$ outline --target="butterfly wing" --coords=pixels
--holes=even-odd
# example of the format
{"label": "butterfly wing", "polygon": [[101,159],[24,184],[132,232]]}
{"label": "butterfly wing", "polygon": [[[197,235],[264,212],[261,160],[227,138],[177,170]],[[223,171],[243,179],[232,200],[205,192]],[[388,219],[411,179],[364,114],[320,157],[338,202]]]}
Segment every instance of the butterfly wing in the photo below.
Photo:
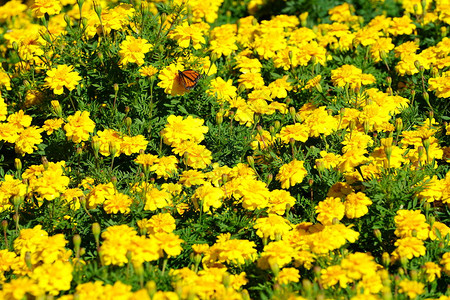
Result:
{"label": "butterfly wing", "polygon": [[201,77],[201,74],[193,70],[188,70],[182,71],[178,71],[178,75],[179,81],[184,87],[186,89],[192,89],[197,85],[198,81]]}

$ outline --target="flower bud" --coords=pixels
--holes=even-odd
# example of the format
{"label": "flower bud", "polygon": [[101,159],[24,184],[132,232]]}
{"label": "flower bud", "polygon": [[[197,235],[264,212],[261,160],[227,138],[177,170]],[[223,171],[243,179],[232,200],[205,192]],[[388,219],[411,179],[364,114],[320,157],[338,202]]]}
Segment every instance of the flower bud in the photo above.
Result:
{"label": "flower bud", "polygon": [[375,237],[376,237],[379,242],[382,242],[382,235],[380,230],[379,229],[375,229],[374,232]]}

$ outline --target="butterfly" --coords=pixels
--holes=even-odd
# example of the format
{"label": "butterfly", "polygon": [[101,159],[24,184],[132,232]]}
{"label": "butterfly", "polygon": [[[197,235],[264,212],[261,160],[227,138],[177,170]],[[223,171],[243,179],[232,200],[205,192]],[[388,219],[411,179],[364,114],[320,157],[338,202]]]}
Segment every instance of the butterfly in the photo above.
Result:
{"label": "butterfly", "polygon": [[199,79],[201,78],[201,74],[193,70],[189,69],[188,70],[182,71],[178,71],[178,80],[179,82],[184,88],[189,90],[194,88],[197,84]]}

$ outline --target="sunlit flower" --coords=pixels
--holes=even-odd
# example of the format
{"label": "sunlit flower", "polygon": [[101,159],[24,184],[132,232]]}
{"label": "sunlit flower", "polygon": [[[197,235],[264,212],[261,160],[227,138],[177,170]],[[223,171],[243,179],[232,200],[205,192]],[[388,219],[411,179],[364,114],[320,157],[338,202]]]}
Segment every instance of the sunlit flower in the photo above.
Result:
{"label": "sunlit flower", "polygon": [[305,163],[302,161],[294,160],[284,165],[280,168],[279,172],[276,176],[276,179],[281,182],[281,187],[284,189],[289,189],[290,187],[302,182],[304,178],[307,174],[307,172],[303,165]]}
{"label": "sunlit flower", "polygon": [[50,69],[52,70],[47,71],[47,77],[45,78],[46,84],[49,88],[53,89],[54,94],[61,95],[64,91],[64,87],[71,91],[76,87],[81,79],[82,79],[77,71],[74,71],[74,66],[63,65],[59,65],[55,68]]}
{"label": "sunlit flower", "polygon": [[90,113],[87,111],[78,111],[73,115],[72,115],[67,118],[68,122],[64,125],[64,129],[66,133],[67,138],[77,144],[88,140],[90,135],[89,134],[93,132],[95,127],[95,123],[89,117]]}
{"label": "sunlit flower", "polygon": [[145,39],[140,38],[136,38],[130,35],[128,35],[124,41],[120,44],[120,49],[118,53],[121,58],[120,63],[124,66],[130,63],[134,63],[139,66],[144,64],[145,54],[149,52],[153,46]]}

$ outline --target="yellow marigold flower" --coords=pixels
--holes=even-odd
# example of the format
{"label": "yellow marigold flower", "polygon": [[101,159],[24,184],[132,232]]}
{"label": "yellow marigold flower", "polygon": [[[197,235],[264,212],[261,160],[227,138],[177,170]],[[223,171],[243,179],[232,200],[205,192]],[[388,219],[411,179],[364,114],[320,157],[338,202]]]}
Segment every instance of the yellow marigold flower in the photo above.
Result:
{"label": "yellow marigold flower", "polygon": [[402,59],[407,56],[414,54],[416,54],[417,50],[419,50],[419,46],[418,42],[414,41],[408,41],[403,43],[398,46],[396,46],[394,50],[395,54],[396,57],[400,57]]}
{"label": "yellow marigold flower", "polygon": [[255,89],[260,88],[264,85],[264,81],[260,73],[258,72],[256,73],[250,72],[248,73],[243,73],[239,76],[238,83],[239,81],[239,86],[242,86],[247,89],[251,89],[253,88]]}
{"label": "yellow marigold flower", "polygon": [[0,140],[3,140],[9,143],[15,143],[16,141],[19,137],[19,133],[20,133],[22,129],[10,123],[0,123]]}
{"label": "yellow marigold flower", "polygon": [[194,49],[199,49],[203,46],[200,44],[205,44],[205,39],[203,36],[204,31],[208,29],[204,27],[201,23],[198,23],[190,25],[188,23],[184,23],[176,27],[169,35],[170,38],[176,40],[179,46],[183,48],[188,48],[191,43]]}
{"label": "yellow marigold flower", "polygon": [[428,89],[430,91],[435,91],[436,97],[441,98],[449,98],[450,96],[450,72],[445,72],[442,77],[430,78],[428,81],[429,86]]}
{"label": "yellow marigold flower", "polygon": [[288,125],[282,128],[276,137],[281,139],[285,144],[289,143],[293,138],[295,141],[306,142],[309,137],[310,128],[305,124],[296,123],[292,125]]}
{"label": "yellow marigold flower", "polygon": [[117,192],[116,193],[111,195],[107,195],[105,200],[103,203],[103,208],[107,214],[116,214],[120,212],[120,213],[127,214],[130,212],[130,207],[133,201],[128,195]]}
{"label": "yellow marigold flower", "polygon": [[239,69],[241,73],[260,73],[262,66],[261,62],[256,58],[250,58],[246,56],[242,55],[238,55],[236,58],[236,64],[235,68]]}
{"label": "yellow marigold flower", "polygon": [[345,207],[344,203],[342,203],[340,198],[327,197],[325,200],[319,202],[315,209],[317,214],[318,212],[317,220],[324,225],[328,225],[332,224],[334,219],[336,219],[339,221],[344,217],[345,211]]}
{"label": "yellow marigold flower", "polygon": [[157,176],[157,178],[162,178],[167,179],[177,174],[178,168],[177,166],[178,160],[175,156],[171,155],[169,156],[164,156],[158,159],[155,163],[150,169],[150,170],[155,172]]}
{"label": "yellow marigold flower", "polygon": [[442,270],[448,275],[450,275],[450,252],[446,252],[448,253],[444,253],[441,260],[440,261],[440,265],[442,265]]}
{"label": "yellow marigold flower", "polygon": [[387,55],[395,46],[392,42],[392,38],[380,38],[376,40],[376,42],[371,45],[370,50],[371,55],[374,60],[374,62],[378,62],[382,60],[381,54],[379,53],[383,52]]}
{"label": "yellow marigold flower", "polygon": [[202,254],[208,251],[210,248],[208,244],[194,244],[193,243],[192,248],[195,254]]}
{"label": "yellow marigold flower", "polygon": [[172,195],[168,192],[164,190],[160,190],[157,188],[152,188],[147,191],[147,192],[145,196],[146,200],[144,210],[148,210],[153,211],[157,210],[159,208],[163,208],[170,205],[172,201]]}
{"label": "yellow marigold flower", "polygon": [[32,117],[30,116],[25,114],[23,110],[19,110],[19,111],[9,115],[7,119],[7,122],[12,125],[18,128],[18,129],[22,129],[30,126],[32,121]]}
{"label": "yellow marigold flower", "polygon": [[199,171],[195,170],[188,170],[183,172],[180,176],[179,183],[187,187],[190,187],[194,185],[201,185],[206,183],[205,178],[205,174]]}
{"label": "yellow marigold flower", "polygon": [[421,240],[425,240],[429,237],[430,227],[426,222],[425,214],[424,216],[420,210],[410,211],[412,210],[398,210],[397,214],[394,218],[395,223],[396,227],[394,234],[401,238],[409,237],[413,236]]}
{"label": "yellow marigold flower", "polygon": [[0,271],[2,272],[6,272],[10,270],[12,265],[15,263],[16,255],[14,252],[11,252],[6,249],[2,249],[1,251],[0,249]]}
{"label": "yellow marigold flower", "polygon": [[268,217],[259,218],[257,219],[253,228],[257,230],[256,233],[258,236],[264,239],[279,240],[282,238],[283,234],[292,229],[292,226],[289,221],[281,216],[274,214],[269,214]]}
{"label": "yellow marigold flower", "polygon": [[207,94],[217,98],[220,104],[221,103],[225,101],[228,101],[237,96],[237,89],[234,85],[233,87],[232,79],[227,79],[229,80],[225,81],[220,77],[218,77],[210,81],[210,87],[206,92]]}
{"label": "yellow marigold flower", "polygon": [[115,151],[115,157],[119,156],[121,152],[121,145],[123,141],[122,134],[112,129],[106,129],[102,131],[97,131],[96,136],[93,136],[92,141],[97,142],[98,140],[99,146],[99,153],[105,156],[111,155],[111,150]]}
{"label": "yellow marigold flower", "polygon": [[31,190],[38,194],[36,196],[40,202],[44,199],[51,201],[56,198],[61,196],[61,193],[65,192],[70,182],[70,178],[64,175],[64,171],[63,169],[65,162],[53,164],[53,167],[48,167],[46,171],[45,169],[40,176],[36,178],[29,178],[29,185]]}
{"label": "yellow marigold flower", "polygon": [[24,229],[20,230],[19,236],[14,240],[14,251],[22,256],[27,252],[35,253],[38,249],[40,250],[41,245],[45,244],[48,239],[48,233],[44,230],[40,229],[43,227],[40,225],[36,225],[35,227],[28,229]]}
{"label": "yellow marigold flower", "polygon": [[87,196],[87,206],[89,209],[96,208],[98,204],[99,205],[103,204],[107,197],[114,195],[115,191],[114,185],[110,182],[106,184],[99,184],[93,187]]}
{"label": "yellow marigold flower", "polygon": [[95,127],[95,123],[89,117],[90,113],[87,111],[78,111],[73,115],[67,117],[68,122],[64,125],[64,129],[66,133],[67,138],[77,144],[81,143],[83,141],[87,141],[89,138],[89,134],[93,132]]}
{"label": "yellow marigold flower", "polygon": [[328,113],[325,106],[320,107],[312,110],[311,114],[305,118],[304,124],[309,127],[309,137],[317,137],[323,134],[327,136],[331,134],[337,130],[339,125],[338,120],[329,114]]}
{"label": "yellow marigold flower", "polygon": [[159,161],[159,159],[156,155],[150,154],[142,153],[138,155],[134,161],[142,166],[144,170],[144,172],[146,172],[150,171],[150,167],[152,166]]}
{"label": "yellow marigold flower", "polygon": [[235,239],[231,239],[227,236],[219,235],[217,242],[208,249],[205,253],[202,261],[204,265],[212,267],[220,263],[225,263],[241,265],[245,264],[246,262],[253,261],[257,258],[256,244],[252,241]]}
{"label": "yellow marigold flower", "polygon": [[403,15],[405,16],[394,18],[393,17],[387,32],[390,34],[394,36],[401,35],[409,35],[413,33],[413,32],[416,28],[416,26],[410,18],[406,15]]}
{"label": "yellow marigold flower", "polygon": [[73,268],[71,263],[58,260],[51,264],[44,264],[37,267],[33,270],[33,274],[31,276],[32,279],[36,280],[38,286],[43,290],[54,296],[58,295],[60,291],[70,290],[71,285]]}
{"label": "yellow marigold flower", "polygon": [[121,58],[120,63],[121,65],[125,66],[130,63],[134,63],[139,66],[144,64],[145,53],[146,54],[152,49],[153,45],[149,44],[147,40],[140,38],[136,38],[130,35],[125,38],[125,40],[121,42],[120,47],[119,54]]}
{"label": "yellow marigold flower", "polygon": [[120,145],[120,152],[124,154],[129,156],[134,153],[138,153],[142,150],[143,151],[147,148],[148,142],[143,135],[137,135],[132,137],[128,136],[124,136]]}
{"label": "yellow marigold flower", "polygon": [[18,137],[15,142],[15,152],[21,155],[30,154],[37,150],[37,145],[43,142],[41,133],[45,130],[36,126],[32,126],[23,130]]}
{"label": "yellow marigold flower", "polygon": [[148,230],[148,234],[153,234],[161,232],[172,233],[176,228],[175,220],[170,213],[161,213],[151,217],[146,226]]}
{"label": "yellow marigold flower", "polygon": [[344,65],[330,72],[332,73],[331,77],[332,81],[334,85],[339,87],[343,87],[347,85],[352,89],[360,88],[363,85],[371,84],[375,82],[375,77],[371,74],[363,74],[360,69],[352,65]]}
{"label": "yellow marigold flower", "polygon": [[62,199],[66,200],[69,205],[71,209],[76,210],[80,208],[80,197],[84,197],[84,195],[83,191],[79,188],[72,188],[70,189],[66,189],[62,195],[61,194]]}
{"label": "yellow marigold flower", "polygon": [[[155,233],[154,236],[156,241],[159,245],[160,247],[160,251],[164,252],[168,257],[173,257],[177,256],[181,253],[183,249],[182,250],[181,244],[184,243],[184,240],[180,239],[179,236],[173,233],[159,232],[161,233]],[[161,257],[164,255],[160,255]]]}
{"label": "yellow marigold flower", "polygon": [[292,282],[299,282],[300,277],[299,270],[298,270],[294,268],[283,268],[278,274],[276,277],[276,280],[279,284],[286,285]]}
{"label": "yellow marigold flower", "polygon": [[7,74],[4,70],[0,68],[0,86],[6,86],[4,87],[8,90],[11,90],[10,75]]}
{"label": "yellow marigold flower", "polygon": [[0,292],[0,296],[4,299],[25,299],[31,295],[37,297],[45,295],[45,291],[37,284],[36,280],[26,277],[18,277],[20,278],[13,279],[7,283],[3,283],[2,289]]}
{"label": "yellow marigold flower", "polygon": [[281,268],[290,263],[294,257],[296,250],[287,242],[282,240],[280,241],[275,241],[271,242],[265,246],[261,255],[257,262],[257,266],[263,270],[277,268]]}
{"label": "yellow marigold flower", "polygon": [[195,208],[197,209],[201,208],[203,212],[210,213],[211,206],[216,209],[222,206],[225,195],[221,188],[215,187],[210,184],[212,183],[207,182],[201,186],[196,189],[194,194],[192,198]]}
{"label": "yellow marigold flower", "polygon": [[415,237],[405,237],[396,241],[394,245],[397,246],[397,247],[392,254],[395,258],[399,258],[406,257],[407,259],[411,259],[414,257],[419,257],[425,255],[426,249],[424,245],[423,241]]}
{"label": "yellow marigold flower", "polygon": [[203,145],[198,144],[192,141],[186,141],[178,144],[173,144],[174,148],[173,151],[174,153],[184,157],[186,165],[195,169],[203,169],[210,165],[212,160],[212,154],[210,150],[209,150]]}
{"label": "yellow marigold flower", "polygon": [[436,277],[439,278],[441,277],[441,269],[438,264],[437,264],[433,262],[426,262],[423,266],[422,268],[425,270],[426,277],[428,282],[432,282],[436,280]]}
{"label": "yellow marigold flower", "polygon": [[407,296],[411,299],[415,299],[418,295],[420,295],[425,292],[424,291],[425,286],[423,283],[412,280],[404,279],[399,284],[399,293],[403,293],[408,295]]}
{"label": "yellow marigold flower", "polygon": [[446,238],[445,237],[448,235],[450,235],[450,227],[449,227],[443,223],[435,221],[436,222],[434,222],[429,234],[431,240],[435,240],[438,239],[437,232],[438,231],[441,237],[440,241],[441,240]]}
{"label": "yellow marigold flower", "polygon": [[100,248],[101,255],[105,265],[113,265],[122,266],[128,262],[127,253],[130,250],[131,242],[137,235],[135,229],[130,227],[126,225],[115,225],[109,227],[102,233],[102,237],[104,240]]}
{"label": "yellow marigold flower", "polygon": [[242,204],[245,209],[252,210],[266,208],[268,205],[268,200],[270,196],[270,192],[267,187],[265,183],[257,180],[251,179],[242,179],[239,186],[235,192],[235,195],[242,197]]}
{"label": "yellow marigold flower", "polygon": [[144,262],[154,261],[160,259],[160,248],[158,242],[152,235],[148,239],[144,236],[133,236],[129,245],[128,249],[131,253],[131,262],[135,265],[140,265]]}
{"label": "yellow marigold flower", "polygon": [[328,288],[335,285],[339,283],[340,288],[346,288],[348,284],[352,282],[352,281],[347,275],[347,271],[340,266],[338,265],[334,265],[336,266],[331,266],[325,269],[322,269],[321,272],[320,280],[324,287]]}
{"label": "yellow marigold flower", "polygon": [[0,121],[5,121],[8,114],[7,108],[7,104],[6,103],[0,92]]}
{"label": "yellow marigold flower", "polygon": [[296,199],[293,197],[291,195],[288,191],[282,190],[274,190],[270,192],[268,208],[268,212],[269,214],[274,213],[279,215],[283,215],[286,211],[288,209],[294,206]]}
{"label": "yellow marigold flower", "polygon": [[57,67],[50,70],[46,72],[47,76],[45,79],[46,84],[49,88],[53,89],[54,94],[61,95],[64,91],[65,86],[69,91],[73,90],[82,78],[80,77],[78,72],[74,71],[74,67],[66,65],[58,65]]}
{"label": "yellow marigold flower", "polygon": [[46,14],[51,15],[49,16],[59,14],[62,8],[62,6],[59,0],[35,0],[33,6],[32,4],[32,9],[35,16],[39,18],[44,16]]}
{"label": "yellow marigold flower", "polygon": [[348,255],[347,257],[342,260],[340,265],[343,269],[347,271],[347,276],[353,280],[359,280],[365,276],[372,276],[376,274],[377,270],[381,268],[381,266],[377,264],[372,256],[366,253],[357,252]]}
{"label": "yellow marigold flower", "polygon": [[368,208],[366,207],[372,204],[372,201],[363,193],[359,192],[357,193],[352,193],[348,195],[347,196],[344,202],[345,208],[345,213],[346,217],[350,219],[354,218],[358,218],[363,216],[368,213]]}
{"label": "yellow marigold flower", "polygon": [[139,69],[139,71],[140,75],[144,77],[151,77],[157,74],[158,73],[158,69],[152,66],[144,66]]}
{"label": "yellow marigold flower", "polygon": [[303,161],[299,161],[294,159],[294,160],[284,165],[280,168],[279,172],[276,176],[276,180],[280,181],[282,189],[289,189],[290,187],[302,182],[304,178],[307,174],[307,172],[303,165],[304,163]]}
{"label": "yellow marigold flower", "polygon": [[185,119],[181,116],[176,116],[172,115],[167,118],[167,124],[160,134],[164,137],[164,141],[167,145],[171,145],[173,146],[185,141],[191,141],[197,143],[201,142],[204,138],[204,134],[208,132],[208,126],[203,126],[204,122],[204,119],[194,118],[191,116],[186,117]]}
{"label": "yellow marigold flower", "polygon": [[47,135],[51,135],[54,131],[58,130],[64,124],[64,120],[61,118],[57,118],[55,119],[49,119],[45,121],[44,120],[44,124],[42,127],[45,132],[46,130]]}

